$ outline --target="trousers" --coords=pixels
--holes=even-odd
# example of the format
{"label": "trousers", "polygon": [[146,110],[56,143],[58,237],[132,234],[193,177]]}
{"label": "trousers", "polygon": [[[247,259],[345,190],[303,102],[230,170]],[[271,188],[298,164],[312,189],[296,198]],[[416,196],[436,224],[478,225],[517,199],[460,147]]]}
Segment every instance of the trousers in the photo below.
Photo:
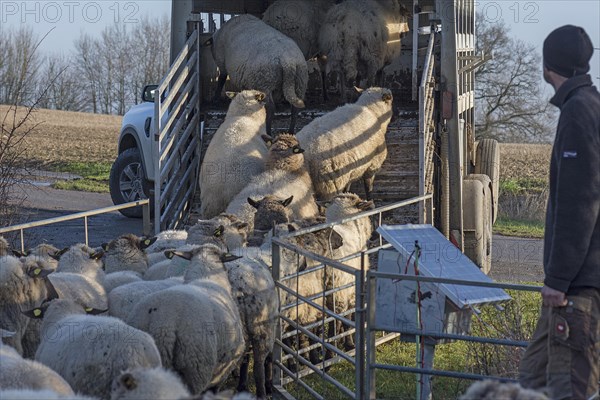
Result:
{"label": "trousers", "polygon": [[600,377],[600,289],[587,288],[578,290],[575,295],[567,293],[568,304],[564,307],[542,307],[541,314],[531,341],[521,360],[519,368],[519,382],[524,387],[534,389],[546,389],[550,394],[552,399],[597,399]]}

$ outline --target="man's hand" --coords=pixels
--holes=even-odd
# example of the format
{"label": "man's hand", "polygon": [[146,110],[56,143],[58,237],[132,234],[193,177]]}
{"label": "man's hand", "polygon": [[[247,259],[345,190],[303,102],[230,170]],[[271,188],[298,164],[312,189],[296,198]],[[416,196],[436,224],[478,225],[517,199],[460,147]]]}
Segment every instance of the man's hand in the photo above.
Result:
{"label": "man's hand", "polygon": [[553,307],[562,307],[567,305],[567,299],[565,293],[551,288],[545,285],[544,285],[541,290],[542,297],[544,306]]}

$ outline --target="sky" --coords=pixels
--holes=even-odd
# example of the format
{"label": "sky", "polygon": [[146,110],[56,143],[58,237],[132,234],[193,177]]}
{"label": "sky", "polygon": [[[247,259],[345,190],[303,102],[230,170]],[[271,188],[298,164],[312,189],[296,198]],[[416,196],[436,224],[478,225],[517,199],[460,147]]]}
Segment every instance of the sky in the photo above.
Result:
{"label": "sky", "polygon": [[[107,25],[117,22],[134,25],[144,15],[158,16],[165,14],[170,15],[171,0],[76,0],[0,0],[0,26],[17,27],[21,25],[31,26],[40,36],[50,32],[41,46],[42,51],[69,53],[72,49],[73,41],[83,32],[98,36]],[[475,0],[477,9],[483,11],[486,17],[493,22],[502,20],[511,28],[511,35],[533,44],[541,54],[543,40],[553,29],[566,24],[582,26],[588,33],[595,47],[600,49],[600,0],[549,0],[527,1],[503,0]],[[600,87],[600,50],[596,50],[591,63],[591,75],[596,85]]]}

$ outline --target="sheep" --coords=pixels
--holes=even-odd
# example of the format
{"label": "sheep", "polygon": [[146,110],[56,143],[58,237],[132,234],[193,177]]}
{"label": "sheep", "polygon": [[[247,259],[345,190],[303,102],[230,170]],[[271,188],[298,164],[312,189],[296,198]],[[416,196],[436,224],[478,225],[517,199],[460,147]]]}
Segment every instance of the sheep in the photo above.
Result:
{"label": "sheep", "polygon": [[98,252],[84,244],[75,244],[50,256],[58,260],[57,272],[76,273],[84,275],[102,284],[104,279],[104,274],[102,258],[104,254],[101,250]]}
{"label": "sheep", "polygon": [[247,392],[241,393],[234,393],[231,391],[227,391],[216,393],[209,391],[199,397],[197,397],[188,400],[256,400],[256,397]]}
{"label": "sheep", "polygon": [[497,381],[487,380],[474,382],[465,393],[458,399],[463,400],[490,400],[503,399],[526,400],[547,400],[550,398],[546,393],[530,389],[526,389],[515,383],[505,383]]}
{"label": "sheep", "polygon": [[93,279],[88,276],[77,273],[65,272],[54,272],[46,277],[46,285],[58,296],[65,299],[69,299],[82,306],[92,306],[98,309],[108,309],[107,294],[103,284]]}
{"label": "sheep", "polygon": [[109,273],[120,271],[133,271],[142,274],[148,269],[148,259],[144,250],[156,242],[157,238],[141,238],[131,234],[126,234],[101,246],[104,250],[104,267],[106,272]]}
{"label": "sheep", "polygon": [[55,370],[67,381],[76,392],[108,399],[110,395],[111,383],[122,371],[130,368],[141,367],[153,368],[162,365],[159,352],[151,336],[126,324],[122,321],[114,317],[89,315],[85,313],[96,313],[100,310],[86,309],[70,300],[54,299],[26,313],[31,318],[43,318],[42,327],[42,340],[36,354],[36,360]]}
{"label": "sheep", "polygon": [[3,257],[11,254],[11,247],[7,241],[4,237],[0,236],[0,257]]}
{"label": "sheep", "polygon": [[130,283],[139,281],[143,280],[140,274],[136,272],[132,271],[119,271],[107,274],[106,275],[104,281],[104,289],[107,294],[117,287]]}
{"label": "sheep", "polygon": [[[279,301],[275,285],[269,268],[263,261],[261,257],[256,257],[251,254],[252,248],[243,249],[244,256],[225,264],[234,299],[236,299],[243,327],[247,350],[252,347],[254,366],[254,376],[258,398],[266,398],[267,393],[270,389],[270,382],[268,382],[264,371],[271,368],[270,362],[266,363],[273,349],[275,338],[275,331],[279,315]],[[238,391],[247,390],[247,360],[244,360],[244,364],[241,369]],[[187,275],[186,281],[190,280]]]}
{"label": "sheep", "polygon": [[[18,390],[28,389],[33,390],[51,390],[58,394],[71,396],[75,394],[68,383],[58,374],[46,366],[38,362],[30,360],[26,360],[21,357],[16,350],[9,346],[2,345],[0,341],[0,388],[5,390],[9,389]],[[1,399],[9,398],[0,396]]]}
{"label": "sheep", "polygon": [[389,89],[374,87],[363,91],[356,103],[342,106],[312,121],[297,134],[298,141],[305,150],[305,160],[313,183],[316,196],[320,200],[330,200],[334,195],[343,191],[354,181],[363,178],[367,200],[371,200],[374,178],[387,156],[385,134],[392,115],[392,94]]}
{"label": "sheep", "polygon": [[27,250],[25,254],[26,257],[32,257],[41,258],[49,264],[47,265],[55,270],[58,267],[59,261],[56,259],[60,253],[60,250],[54,246],[50,244],[45,243],[41,243],[32,248]]}
{"label": "sheep", "polygon": [[275,196],[268,195],[258,200],[248,198],[249,204],[256,209],[256,213],[254,217],[254,233],[247,243],[252,246],[258,246],[262,245],[265,236],[274,225],[290,222],[292,218],[292,213],[288,206],[293,200],[293,196],[286,199],[281,199]]}
{"label": "sheep", "polygon": [[[337,224],[332,228],[342,237],[343,245],[332,252],[331,258],[339,259],[367,250],[367,243],[372,233],[372,225],[368,216],[341,224]],[[326,222],[335,222],[372,209],[374,205],[372,201],[363,201],[358,195],[351,193],[344,193],[336,196],[327,204],[326,213]],[[355,291],[353,286],[339,291],[327,299],[327,305],[330,310],[334,310],[338,314],[353,308],[355,304]],[[355,283],[355,276],[339,270],[327,267],[325,275],[326,289],[330,290]],[[363,267],[366,271],[370,266],[368,257],[364,257],[364,263],[360,256],[343,262],[346,265],[359,270]],[[351,336],[345,336],[344,343],[347,350],[353,348],[354,344]],[[340,322],[338,327],[342,332],[345,328]],[[331,324],[330,331],[333,331],[333,324]]]}
{"label": "sheep", "polygon": [[212,243],[229,250],[246,246],[247,236],[248,224],[240,220],[235,215],[223,213],[209,220],[200,220],[194,225],[188,229],[188,233],[187,244],[201,244]]}
{"label": "sheep", "polygon": [[160,368],[147,369],[141,368],[137,368],[125,371],[113,381],[111,392],[111,400],[143,400],[147,399],[160,400],[169,400],[189,397],[190,393],[178,377],[173,372]]}
{"label": "sheep", "polygon": [[328,100],[325,75],[326,71],[326,64],[324,59],[320,57],[319,40],[319,33],[327,12],[331,7],[339,1],[333,0],[278,0],[269,6],[265,11],[263,15],[263,21],[284,34],[294,40],[302,52],[306,61],[317,57],[321,74],[323,87],[323,97],[326,102]]}
{"label": "sheep", "polygon": [[273,139],[265,136],[264,139],[269,147],[269,152],[266,163],[267,167],[266,171],[252,179],[248,184],[231,202],[228,206],[226,212],[236,215],[243,221],[249,224],[249,230],[253,231],[254,216],[256,209],[247,202],[249,198],[255,199],[270,195],[285,198],[293,197],[290,207],[295,218],[305,218],[317,216],[319,211],[313,195],[313,187],[309,173],[304,164],[303,149],[299,146],[298,141],[294,135],[282,134]]}
{"label": "sheep", "polygon": [[[144,280],[149,281],[165,280],[166,279],[178,277],[183,277],[190,263],[189,261],[178,257],[176,258],[172,256],[175,251],[191,251],[200,245],[185,244],[187,245],[182,246],[177,249],[167,250],[164,253],[166,259],[150,267],[144,275]],[[206,243],[213,243],[212,237],[207,237]],[[219,245],[219,246],[223,251],[227,250],[225,246]],[[204,244],[201,241],[200,244]]]}
{"label": "sheep", "polygon": [[340,94],[344,102],[348,101],[346,89],[355,84],[360,85],[360,78],[366,78],[367,86],[382,85],[383,68],[400,55],[401,47],[401,37],[409,30],[408,23],[409,13],[405,7],[400,4],[399,0],[347,0],[330,8],[326,15],[319,34],[319,48],[323,58],[326,59],[328,70],[340,72]]}
{"label": "sheep", "polygon": [[187,231],[183,230],[166,230],[159,233],[155,236],[156,240],[148,246],[147,246],[145,250],[147,254],[156,253],[161,253],[168,249],[173,249],[181,246],[185,244],[188,235]]}
{"label": "sheep", "polygon": [[233,298],[232,291],[223,262],[229,260],[228,255],[220,250],[218,246],[208,244],[199,247],[190,252],[176,254],[192,261],[183,279],[188,283],[166,289],[147,295],[136,304],[127,319],[128,323],[151,334],[154,338],[159,349],[164,367],[172,369],[178,373],[194,395],[222,382],[238,364],[244,352],[245,344],[240,314],[236,302]]}
{"label": "sheep", "polygon": [[125,320],[127,319],[131,311],[139,301],[146,295],[183,283],[183,279],[165,279],[167,280],[145,281],[133,282],[113,289],[108,295],[109,315]]}
{"label": "sheep", "polygon": [[213,57],[220,71],[219,82],[216,94],[216,99],[220,95],[228,74],[233,85],[242,90],[247,89],[254,89],[259,90],[266,94],[267,103],[266,108],[266,133],[271,135],[271,124],[275,109],[274,99],[279,98],[280,94],[292,105],[290,132],[294,133],[297,110],[306,107],[303,100],[307,88],[308,80],[308,69],[306,61],[302,52],[293,40],[261,20],[249,14],[244,14],[233,17],[218,30],[213,35],[204,45],[210,45]]}
{"label": "sheep", "polygon": [[86,396],[74,395],[62,395],[55,392],[51,390],[27,390],[29,389],[21,390],[4,390],[0,389],[0,399],[5,400],[95,400],[94,398]]}
{"label": "sheep", "polygon": [[267,149],[261,139],[261,135],[266,133],[265,126],[264,93],[254,90],[245,90],[235,96],[230,105],[225,119],[215,133],[205,153],[201,168],[199,180],[201,205],[200,214],[203,219],[210,219],[220,214],[235,195],[239,193],[250,179],[264,171],[264,159],[267,153]]}
{"label": "sheep", "polygon": [[[27,267],[22,260],[12,256],[1,256],[0,261],[0,319],[4,328],[15,333],[13,337],[4,338],[5,343],[15,348],[19,354],[30,353],[24,340],[30,320],[21,314],[21,308],[29,308],[34,307],[45,299],[48,293],[44,278],[54,270],[37,264],[33,265],[29,259]],[[37,345],[33,342],[32,346]]]}

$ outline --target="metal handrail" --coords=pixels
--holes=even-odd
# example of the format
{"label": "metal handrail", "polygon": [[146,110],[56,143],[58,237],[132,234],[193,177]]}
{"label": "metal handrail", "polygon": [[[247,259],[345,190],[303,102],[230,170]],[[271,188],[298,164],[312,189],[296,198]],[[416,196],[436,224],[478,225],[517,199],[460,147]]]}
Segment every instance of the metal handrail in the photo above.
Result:
{"label": "metal handrail", "polygon": [[84,218],[85,234],[85,244],[88,245],[88,219],[89,217],[121,210],[139,206],[143,206],[143,230],[144,234],[148,234],[150,231],[149,199],[143,199],[134,202],[124,203],[124,204],[101,208],[58,217],[51,218],[37,221],[0,228],[0,234],[20,231],[21,247],[21,251],[25,251],[24,242],[24,230],[69,221]]}

